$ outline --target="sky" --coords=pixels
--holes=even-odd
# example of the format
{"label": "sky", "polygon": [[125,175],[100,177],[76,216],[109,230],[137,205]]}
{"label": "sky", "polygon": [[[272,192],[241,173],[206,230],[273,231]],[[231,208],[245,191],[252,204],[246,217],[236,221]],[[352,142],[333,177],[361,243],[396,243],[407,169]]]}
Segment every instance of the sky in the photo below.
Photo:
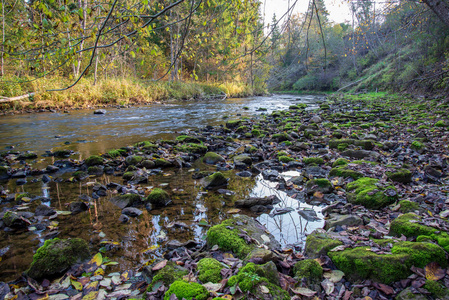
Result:
{"label": "sky", "polygon": [[[327,9],[329,13],[329,19],[336,23],[341,23],[346,21],[351,22],[351,15],[349,7],[348,1],[340,0],[324,0]],[[264,3],[265,5],[265,24],[272,22],[273,13],[275,13],[278,20],[288,9],[288,3],[292,4],[296,0],[261,0],[262,4],[262,15],[263,13]],[[293,13],[302,13],[306,12],[308,6],[309,0],[298,0]]]}

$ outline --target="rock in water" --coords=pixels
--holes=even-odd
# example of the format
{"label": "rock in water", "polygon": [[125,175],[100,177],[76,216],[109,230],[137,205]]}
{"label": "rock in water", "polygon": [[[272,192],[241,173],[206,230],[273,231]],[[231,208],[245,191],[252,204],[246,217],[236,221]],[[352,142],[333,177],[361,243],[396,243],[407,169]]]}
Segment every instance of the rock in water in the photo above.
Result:
{"label": "rock in water", "polygon": [[151,192],[146,199],[146,201],[152,204],[153,206],[158,207],[164,207],[168,205],[171,201],[171,200],[167,192],[159,188],[155,188]]}
{"label": "rock in water", "polygon": [[202,179],[202,185],[203,185],[205,189],[211,189],[226,186],[228,183],[227,179],[221,172],[217,172],[213,174]]}
{"label": "rock in water", "polygon": [[106,110],[102,109],[97,109],[99,110],[95,110],[94,113],[95,114],[101,115],[106,114]]}
{"label": "rock in water", "polygon": [[85,240],[77,238],[71,239],[60,239],[57,238],[45,241],[44,245],[38,249],[36,253],[33,257],[33,261],[29,269],[26,271],[27,275],[37,280],[52,278],[59,276],[75,264],[86,260],[91,257],[87,243]]}

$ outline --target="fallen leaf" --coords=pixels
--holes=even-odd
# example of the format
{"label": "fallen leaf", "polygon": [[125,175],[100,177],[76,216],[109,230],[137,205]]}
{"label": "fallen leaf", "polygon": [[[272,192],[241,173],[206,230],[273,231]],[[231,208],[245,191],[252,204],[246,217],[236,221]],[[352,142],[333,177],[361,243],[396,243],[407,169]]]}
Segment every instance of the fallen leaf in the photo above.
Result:
{"label": "fallen leaf", "polygon": [[91,259],[89,263],[95,264],[99,267],[103,262],[103,258],[101,253],[97,253],[97,255],[96,253],[92,259]]}
{"label": "fallen leaf", "polygon": [[265,286],[261,286],[259,287],[261,292],[264,294],[269,294],[270,292],[270,290]]}
{"label": "fallen leaf", "polygon": [[446,270],[441,268],[436,262],[430,262],[425,268],[425,275],[426,279],[434,281],[437,281],[441,279],[445,276]]}
{"label": "fallen leaf", "polygon": [[334,283],[341,281],[341,280],[345,274],[342,271],[338,270],[332,270],[328,272],[324,272],[323,277],[328,279]]}
{"label": "fallen leaf", "polygon": [[233,209],[231,209],[226,212],[229,214],[236,214],[240,212],[242,210],[235,208]]}
{"label": "fallen leaf", "polygon": [[330,252],[334,252],[341,251],[345,250],[346,246],[345,245],[341,245],[339,246],[338,246],[330,250]]}
{"label": "fallen leaf", "polygon": [[83,285],[79,282],[75,280],[71,280],[71,283],[76,290],[81,291],[82,291]]}
{"label": "fallen leaf", "polygon": [[316,294],[316,292],[307,288],[299,287],[298,288],[292,289],[291,289],[293,293],[297,294],[298,295],[307,296],[305,297],[310,297]]}
{"label": "fallen leaf", "polygon": [[204,284],[203,283],[203,288],[204,287],[210,292],[217,292],[221,289],[222,285],[221,283],[214,284],[214,283],[209,282]]}
{"label": "fallen leaf", "polygon": [[381,291],[387,295],[390,295],[395,293],[394,289],[392,287],[381,283],[373,282],[373,286],[377,289]]}
{"label": "fallen leaf", "polygon": [[328,295],[329,295],[334,291],[335,287],[334,283],[328,279],[326,279],[321,282],[321,286],[322,286],[327,296]]}
{"label": "fallen leaf", "polygon": [[160,270],[165,267],[168,261],[166,260],[164,260],[160,262],[155,265],[152,269],[152,271],[156,271]]}
{"label": "fallen leaf", "polygon": [[208,222],[204,219],[201,219],[198,223],[199,226],[210,226]]}

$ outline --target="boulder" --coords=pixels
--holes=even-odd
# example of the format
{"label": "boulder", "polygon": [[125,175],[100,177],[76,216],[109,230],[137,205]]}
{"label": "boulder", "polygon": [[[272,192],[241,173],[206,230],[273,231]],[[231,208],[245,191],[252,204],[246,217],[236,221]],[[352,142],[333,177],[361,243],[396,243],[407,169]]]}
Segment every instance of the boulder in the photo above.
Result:
{"label": "boulder", "polygon": [[141,196],[137,194],[129,193],[128,194],[120,195],[112,198],[110,201],[117,206],[122,209],[126,207],[134,206],[140,204],[141,202]]}
{"label": "boulder", "polygon": [[55,209],[52,208],[46,205],[41,204],[41,205],[38,206],[35,211],[35,216],[50,216],[56,213]]}
{"label": "boulder", "polygon": [[305,186],[306,192],[308,195],[312,195],[317,192],[321,192],[321,193],[325,194],[329,193],[333,191],[333,187],[331,182],[328,180],[324,178],[321,178],[317,179],[309,180]]}
{"label": "boulder", "polygon": [[146,202],[148,202],[152,204],[152,206],[157,207],[164,207],[171,203],[171,201],[170,197],[168,193],[162,189],[158,188],[154,188],[151,192],[146,199]]}
{"label": "boulder", "polygon": [[31,223],[31,222],[17,213],[12,211],[8,211],[4,214],[3,219],[3,221],[6,226],[15,229],[22,229],[28,227]]}
{"label": "boulder", "polygon": [[141,215],[142,213],[142,211],[136,208],[132,207],[127,207],[122,210],[122,214],[126,215],[130,217],[137,217]]}
{"label": "boulder", "polygon": [[227,186],[228,182],[228,180],[221,172],[217,172],[202,179],[201,182],[204,188],[207,189],[219,188],[220,187]]}
{"label": "boulder", "polygon": [[88,205],[85,203],[81,201],[70,202],[69,208],[73,215],[83,212],[87,210],[88,210]]}
{"label": "boulder", "polygon": [[106,114],[106,110],[104,109],[98,109],[93,112],[93,113],[97,115],[102,115]]}
{"label": "boulder", "polygon": [[36,280],[45,279],[51,279],[61,275],[71,267],[74,265],[90,258],[90,253],[87,242],[85,240],[77,238],[69,239],[60,239],[57,238],[45,241],[44,245],[38,249],[36,253],[33,257],[33,261],[30,267],[26,272],[27,275]]}
{"label": "boulder", "polygon": [[325,229],[327,230],[334,227],[339,226],[350,226],[350,227],[354,226],[358,226],[363,224],[363,220],[358,216],[354,215],[349,215],[331,214],[329,219],[326,220]]}
{"label": "boulder", "polygon": [[212,164],[212,165],[216,164],[220,162],[224,162],[225,160],[222,156],[214,152],[207,152],[203,158],[203,162],[207,164]]}

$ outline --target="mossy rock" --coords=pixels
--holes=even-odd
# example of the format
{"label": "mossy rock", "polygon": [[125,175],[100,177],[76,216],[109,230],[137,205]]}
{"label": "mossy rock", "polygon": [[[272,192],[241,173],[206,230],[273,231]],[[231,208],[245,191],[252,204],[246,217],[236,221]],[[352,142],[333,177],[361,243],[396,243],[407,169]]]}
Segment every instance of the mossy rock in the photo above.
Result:
{"label": "mossy rock", "polygon": [[156,283],[161,282],[166,286],[168,287],[174,282],[178,280],[182,280],[185,275],[188,275],[189,271],[186,269],[177,265],[173,262],[169,261],[169,263],[168,261],[165,267],[164,267],[156,273],[153,277],[150,285],[148,286],[147,291],[152,291],[153,287]]}
{"label": "mossy rock", "polygon": [[340,166],[346,166],[349,162],[349,160],[343,158],[339,158],[333,162],[332,167],[334,168]]}
{"label": "mossy rock", "polygon": [[103,175],[104,171],[104,167],[101,165],[96,165],[88,167],[87,171],[89,175],[99,176]]}
{"label": "mossy rock", "polygon": [[224,162],[225,160],[222,156],[214,152],[208,152],[204,155],[203,160],[203,162],[207,164],[212,164],[212,165],[216,164],[220,162]]}
{"label": "mossy rock", "polygon": [[256,296],[256,299],[265,299],[266,295],[261,293],[258,287],[265,286],[269,291],[270,299],[286,300],[290,298],[289,294],[284,290],[279,287],[279,276],[275,265],[273,262],[269,262],[263,265],[256,265],[253,263],[249,263],[239,270],[237,275],[230,277],[227,283],[230,287],[238,286],[243,293],[250,292]]}
{"label": "mossy rock", "polygon": [[241,120],[231,120],[227,122],[226,123],[226,127],[230,129],[236,128],[240,126],[242,122]]}
{"label": "mossy rock", "polygon": [[286,156],[282,155],[284,156],[280,156],[279,155],[278,160],[283,163],[287,163],[293,161],[295,161],[295,159],[291,157],[287,156]]}
{"label": "mossy rock", "polygon": [[273,134],[271,137],[272,140],[279,143],[285,141],[292,140],[292,138],[286,133],[276,133],[278,134]]}
{"label": "mossy rock", "polygon": [[168,193],[162,189],[158,188],[154,188],[145,200],[149,202],[156,207],[164,207],[168,205],[171,201],[170,197]]}
{"label": "mossy rock", "polygon": [[213,226],[208,230],[206,240],[209,247],[217,245],[224,251],[231,251],[241,258],[243,258],[257,246],[254,244],[247,244],[243,238],[239,236],[242,232],[242,230],[248,234],[253,239],[257,240],[259,244],[265,244],[270,249],[281,249],[280,245],[272,235],[266,232],[266,229],[251,217],[244,215],[237,215],[232,218],[224,221],[220,224]]}
{"label": "mossy rock", "polygon": [[76,178],[78,180],[83,180],[88,178],[89,176],[90,175],[86,172],[82,171],[77,171],[72,174],[74,178]]}
{"label": "mossy rock", "polygon": [[69,239],[60,239],[57,238],[45,241],[44,245],[38,249],[33,257],[33,261],[30,267],[26,272],[28,276],[37,280],[44,279],[51,279],[62,274],[75,264],[81,262],[90,258],[90,253],[87,242],[85,240],[77,238]]}
{"label": "mossy rock", "polygon": [[23,229],[30,225],[30,222],[26,219],[21,216],[16,212],[11,211],[7,211],[3,216],[2,220],[4,224],[8,227],[15,229]]}
{"label": "mossy rock", "polygon": [[221,271],[224,267],[219,261],[213,258],[203,258],[197,263],[198,273],[198,278],[201,282],[205,283],[209,282],[216,283],[220,282],[222,279]]}
{"label": "mossy rock", "polygon": [[365,140],[345,139],[336,139],[334,140],[330,140],[329,143],[329,148],[333,149],[337,149],[341,151],[339,148],[339,145],[355,145],[355,146],[363,148],[365,150],[371,150],[374,148],[375,144],[370,140]]}
{"label": "mossy rock", "polygon": [[424,148],[425,147],[423,143],[418,141],[413,141],[410,147],[410,148],[419,152],[421,152]]}
{"label": "mossy rock", "polygon": [[142,162],[144,158],[142,156],[136,155],[131,155],[126,157],[125,161],[128,166],[131,165],[135,166],[136,165]]}
{"label": "mossy rock", "polygon": [[92,166],[103,165],[104,161],[105,160],[101,157],[96,155],[93,155],[91,156],[85,160],[85,164],[88,166]]}
{"label": "mossy rock", "polygon": [[436,122],[434,126],[437,127],[443,128],[448,127],[449,127],[448,123],[447,122],[443,120],[440,120]]}
{"label": "mossy rock", "polygon": [[303,278],[310,284],[320,283],[323,275],[323,269],[319,263],[314,259],[308,259],[297,262],[294,266],[293,272],[294,272],[296,278],[301,281]]}
{"label": "mossy rock", "polygon": [[394,172],[386,172],[387,178],[395,182],[404,183],[404,184],[409,183],[412,181],[412,173],[407,169],[401,169]]}
{"label": "mossy rock", "polygon": [[206,153],[208,149],[205,145],[197,143],[188,143],[177,147],[176,149],[179,151],[195,154],[202,154]]}
{"label": "mossy rock", "polygon": [[128,194],[119,195],[112,198],[111,199],[110,201],[117,206],[122,209],[127,207],[136,206],[142,202],[141,196],[137,194],[132,193],[128,193]]}
{"label": "mossy rock", "polygon": [[135,172],[133,171],[127,171],[129,172],[125,172],[122,176],[122,177],[125,181],[129,181],[132,180],[133,176],[134,178]]}
{"label": "mossy rock", "polygon": [[327,255],[329,251],[338,246],[343,245],[343,242],[332,238],[325,233],[317,232],[319,231],[315,231],[308,235],[306,239],[305,253],[308,258],[318,258],[323,255]]}
{"label": "mossy rock", "polygon": [[216,172],[202,179],[202,185],[203,185],[205,189],[212,189],[225,186],[228,184],[228,181],[226,177],[220,172]]}
{"label": "mossy rock", "polygon": [[175,294],[178,299],[184,299],[189,300],[194,299],[201,300],[205,300],[209,297],[209,292],[201,285],[195,282],[188,283],[181,280],[177,280],[171,284],[169,289],[167,291],[164,296],[164,300],[169,300],[171,295]]}
{"label": "mossy rock", "polygon": [[303,158],[303,163],[307,165],[313,164],[318,165],[322,164],[324,163],[324,159],[320,157],[305,157],[307,158]]}
{"label": "mossy rock", "polygon": [[53,151],[52,156],[59,158],[67,158],[72,155],[73,152],[70,150],[58,150],[54,152]]}
{"label": "mossy rock", "polygon": [[190,136],[186,135],[181,135],[177,137],[176,136],[176,141],[184,143],[190,143],[201,144],[201,140],[195,137]]}
{"label": "mossy rock", "polygon": [[420,209],[420,207],[418,203],[407,200],[403,200],[399,201],[399,203],[400,206],[399,211],[403,213],[407,213],[416,211]]}
{"label": "mossy rock", "polygon": [[154,162],[154,166],[157,167],[164,168],[173,167],[173,163],[170,162],[164,159],[158,158],[153,161]]}
{"label": "mossy rock", "polygon": [[416,237],[423,236],[428,237],[435,241],[442,247],[447,251],[449,250],[449,234],[446,232],[442,232],[438,229],[428,226],[420,224],[421,218],[417,215],[413,213],[407,213],[400,216],[392,221],[390,226],[390,230],[389,234],[395,236],[399,236],[403,235],[407,237]]}
{"label": "mossy rock", "polygon": [[353,182],[349,183],[346,187],[347,192],[347,197],[348,201],[354,204],[362,205],[370,209],[379,209],[391,204],[397,200],[396,190],[393,186],[383,187],[379,187],[375,184],[380,180],[376,179],[367,177],[362,177]]}
{"label": "mossy rock", "polygon": [[443,266],[447,265],[444,250],[437,245],[430,243],[404,242],[398,242],[393,247],[390,254],[378,254],[369,250],[365,247],[358,247],[336,252],[327,253],[339,270],[344,272],[349,280],[360,280],[369,279],[388,284],[406,278],[412,274],[411,267],[414,266],[422,268],[431,262],[437,262]]}
{"label": "mossy rock", "polygon": [[329,175],[331,177],[335,176],[340,177],[347,178],[349,177],[354,179],[355,180],[356,180],[363,177],[363,174],[359,172],[352,170],[343,165],[335,167],[334,167],[330,170]]}
{"label": "mossy rock", "polygon": [[310,180],[306,183],[305,190],[306,188],[306,193],[310,195],[314,194],[316,192],[320,192],[326,194],[332,192],[333,188],[333,186],[331,182],[327,179],[323,178],[317,178],[319,179],[314,179]]}
{"label": "mossy rock", "polygon": [[128,152],[124,149],[114,149],[109,151],[107,152],[109,153],[107,153],[110,158],[116,158],[124,155]]}
{"label": "mossy rock", "polygon": [[238,155],[233,157],[234,164],[243,164],[249,166],[252,164],[252,160],[250,156],[242,154],[243,155]]}

